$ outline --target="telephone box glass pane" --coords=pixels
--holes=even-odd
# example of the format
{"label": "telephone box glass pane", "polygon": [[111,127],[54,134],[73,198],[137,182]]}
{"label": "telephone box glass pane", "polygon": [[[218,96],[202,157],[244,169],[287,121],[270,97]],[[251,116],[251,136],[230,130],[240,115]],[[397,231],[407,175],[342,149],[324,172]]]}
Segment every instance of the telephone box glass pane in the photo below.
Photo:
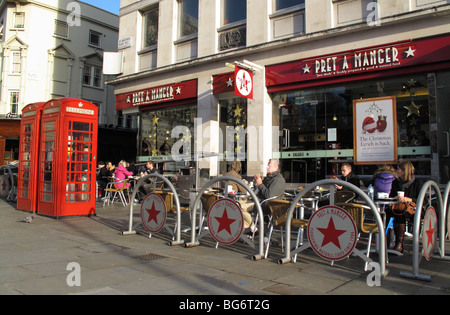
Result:
{"label": "telephone box glass pane", "polygon": [[41,185],[42,197],[42,201],[47,202],[51,202],[52,200],[53,187],[52,183],[54,178],[53,177],[54,147],[56,122],[51,121],[44,124],[44,134],[42,146],[43,150],[41,156],[42,161],[41,162],[42,168],[41,177],[42,181],[40,185]]}
{"label": "telephone box glass pane", "polygon": [[72,203],[79,202],[90,202],[91,181],[92,161],[92,150],[93,146],[92,142],[93,136],[93,123],[76,122],[72,121],[68,125],[68,146],[67,179],[68,183],[66,189],[66,202]]}

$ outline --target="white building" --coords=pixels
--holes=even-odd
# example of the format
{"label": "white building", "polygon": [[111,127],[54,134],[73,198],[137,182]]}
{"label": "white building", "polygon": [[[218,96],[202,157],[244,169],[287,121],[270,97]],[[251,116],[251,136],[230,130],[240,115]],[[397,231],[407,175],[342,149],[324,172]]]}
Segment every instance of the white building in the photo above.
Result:
{"label": "white building", "polygon": [[[450,117],[450,0],[183,0],[122,0],[120,12],[119,49],[123,54],[123,72],[111,83],[116,87],[116,108],[139,118],[139,161],[169,157],[181,152],[193,156],[199,151],[220,152],[220,159],[204,159],[201,167],[208,167],[212,176],[226,172],[227,159],[240,158],[248,175],[264,172],[267,160],[275,156],[283,161],[283,173],[289,182],[311,182],[335,173],[340,162],[355,162],[356,151],[360,146],[354,137],[354,100],[387,97],[394,98],[394,116],[388,116],[388,124],[394,121],[396,140],[390,143],[395,156],[393,160],[408,159],[415,161],[419,175],[444,183],[449,180],[450,150],[448,143],[450,121],[441,117]],[[253,70],[253,97],[249,99],[236,96],[234,92],[235,74],[225,65],[236,61]],[[375,155],[372,165],[358,165],[358,173],[370,175],[378,161]],[[236,132],[227,139],[227,126]],[[240,128],[246,129],[247,134],[239,134]],[[430,141],[422,141],[422,134]]]}
{"label": "white building", "polygon": [[118,29],[119,19],[117,15],[105,11],[80,1],[56,0],[27,1],[23,0],[0,0],[0,44],[1,64],[0,115],[11,117],[20,116],[23,107],[28,104],[67,96],[84,99],[99,106],[99,124],[117,124],[117,113],[114,107],[114,88],[104,82],[112,77],[103,77],[102,71],[104,51],[117,51]]}

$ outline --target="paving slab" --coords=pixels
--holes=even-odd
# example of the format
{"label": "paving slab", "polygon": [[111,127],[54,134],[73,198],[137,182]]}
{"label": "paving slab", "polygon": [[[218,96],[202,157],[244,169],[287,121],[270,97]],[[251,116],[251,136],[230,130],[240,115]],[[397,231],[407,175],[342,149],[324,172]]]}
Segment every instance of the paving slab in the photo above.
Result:
{"label": "paving slab", "polygon": [[[268,258],[256,262],[251,259],[257,250],[240,241],[230,246],[220,245],[216,249],[214,240],[208,235],[201,239],[199,246],[188,248],[182,245],[169,246],[172,236],[165,231],[155,234],[150,238],[147,232],[139,223],[138,209],[133,217],[137,234],[123,236],[122,232],[128,230],[129,210],[119,205],[104,207],[98,202],[96,216],[55,219],[37,215],[30,225],[19,221],[29,213],[16,210],[13,204],[0,199],[0,295],[128,295],[255,296],[330,295],[429,295],[450,295],[450,262],[437,260],[420,262],[420,273],[431,275],[431,282],[424,282],[400,277],[401,271],[412,272],[412,254],[411,239],[407,239],[405,256],[389,256],[389,276],[381,280],[381,286],[369,286],[367,280],[371,272],[364,272],[364,262],[357,257],[350,257],[333,265],[319,257],[310,249],[299,254],[297,263],[278,264],[278,260],[285,257],[281,246],[271,246]],[[66,269],[71,261],[80,265],[81,286],[68,286],[68,280],[73,270]],[[188,227],[189,217],[187,212],[183,217],[183,228]],[[189,243],[191,234],[182,232],[182,239]],[[170,217],[169,222],[173,225],[174,219]],[[275,236],[274,240],[280,241],[279,236]]]}

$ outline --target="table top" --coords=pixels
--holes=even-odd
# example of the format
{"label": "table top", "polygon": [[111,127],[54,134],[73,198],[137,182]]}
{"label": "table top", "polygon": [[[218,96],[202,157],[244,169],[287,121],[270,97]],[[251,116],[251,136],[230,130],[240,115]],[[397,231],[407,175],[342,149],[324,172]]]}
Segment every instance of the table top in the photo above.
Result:
{"label": "table top", "polygon": [[374,203],[384,205],[389,205],[401,203],[396,197],[392,198],[376,199],[374,199]]}

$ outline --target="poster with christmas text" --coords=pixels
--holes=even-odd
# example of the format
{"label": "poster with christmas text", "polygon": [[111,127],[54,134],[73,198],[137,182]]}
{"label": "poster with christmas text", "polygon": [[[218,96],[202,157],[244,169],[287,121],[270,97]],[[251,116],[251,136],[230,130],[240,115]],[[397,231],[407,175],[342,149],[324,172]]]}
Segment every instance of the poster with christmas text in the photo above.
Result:
{"label": "poster with christmas text", "polygon": [[395,164],[397,161],[397,128],[396,105],[396,96],[386,97],[353,100],[353,107],[354,133],[354,164]]}

